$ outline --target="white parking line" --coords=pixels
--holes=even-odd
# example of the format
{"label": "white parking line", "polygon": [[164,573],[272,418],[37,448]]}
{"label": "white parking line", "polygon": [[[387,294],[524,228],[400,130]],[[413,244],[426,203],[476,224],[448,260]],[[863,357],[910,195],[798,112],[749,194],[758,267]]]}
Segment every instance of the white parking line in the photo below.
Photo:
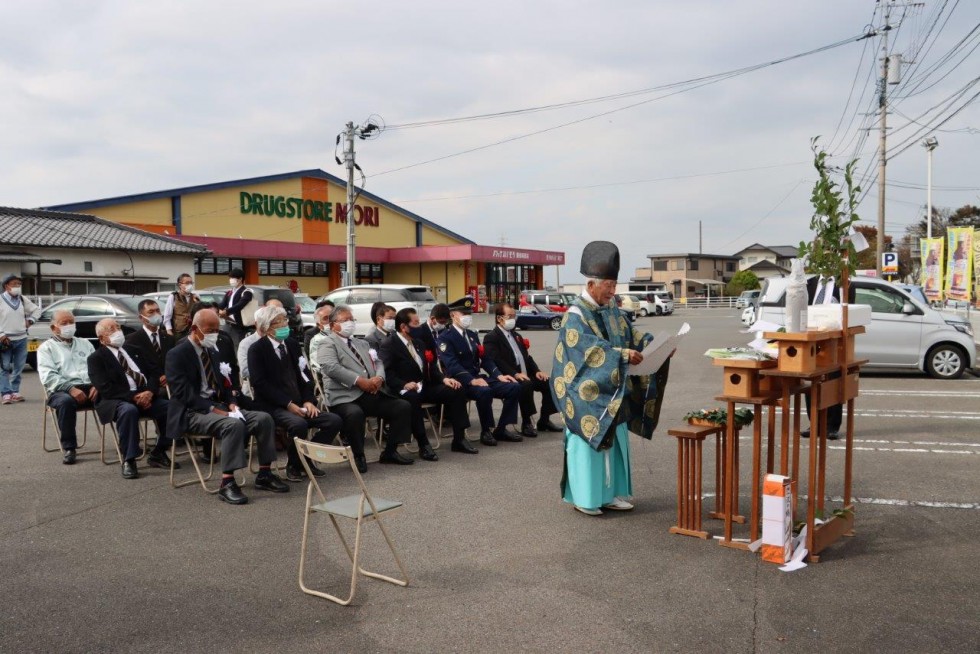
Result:
{"label": "white parking line", "polygon": [[[890,506],[919,507],[922,508],[942,508],[976,510],[980,510],[980,503],[974,502],[949,502],[918,500],[890,499],[863,497],[852,497],[852,502],[858,504],[864,504]],[[835,502],[843,502],[843,496],[826,496],[826,501]],[[716,493],[707,493],[702,496],[708,498],[714,497]],[[802,494],[799,499],[806,499],[808,495]]]}
{"label": "white parking line", "polygon": [[[980,443],[961,443],[949,442],[915,441],[911,442],[907,441],[869,440],[854,439],[853,451],[884,452],[925,454],[933,453],[938,454],[961,455],[980,455],[980,449],[971,450],[955,449],[945,449],[913,447],[871,447],[856,445],[856,443],[873,443],[899,445],[938,445],[950,447],[980,448]],[[846,450],[846,446],[842,444],[828,444],[828,450]],[[753,437],[744,435],[739,437],[739,441],[749,441]],[[840,443],[839,439],[833,443]]]}

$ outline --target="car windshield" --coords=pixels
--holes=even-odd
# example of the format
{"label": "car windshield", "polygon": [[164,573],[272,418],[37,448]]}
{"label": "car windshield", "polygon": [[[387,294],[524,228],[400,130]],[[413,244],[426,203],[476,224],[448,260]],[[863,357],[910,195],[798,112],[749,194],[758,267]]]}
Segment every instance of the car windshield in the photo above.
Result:
{"label": "car windshield", "polygon": [[405,290],[407,290],[411,300],[417,302],[434,302],[435,300],[428,288],[422,287],[413,287]]}
{"label": "car windshield", "polygon": [[295,297],[297,305],[301,307],[301,312],[306,313],[313,313],[316,309],[316,303],[311,297],[307,296],[297,296]]}
{"label": "car windshield", "polygon": [[139,303],[147,298],[139,296],[128,297],[118,297],[113,299],[113,302],[122,305],[127,309],[131,310],[134,313],[138,313],[138,307]]}

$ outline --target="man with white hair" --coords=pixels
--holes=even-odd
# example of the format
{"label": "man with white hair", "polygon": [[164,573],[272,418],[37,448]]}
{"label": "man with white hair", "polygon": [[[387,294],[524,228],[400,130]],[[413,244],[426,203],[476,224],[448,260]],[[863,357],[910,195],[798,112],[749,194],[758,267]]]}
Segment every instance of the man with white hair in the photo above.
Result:
{"label": "man with white hair", "polygon": [[53,337],[43,342],[37,352],[38,375],[48,395],[47,404],[54,410],[58,424],[64,465],[73,465],[76,461],[77,437],[77,410],[92,406],[98,394],[89,377],[87,359],[95,350],[87,339],[75,336],[75,320],[72,312],[60,310],[53,313],[50,327]]}
{"label": "man with white hair", "polygon": [[279,299],[272,298],[263,306],[256,310],[255,315],[255,331],[247,336],[239,343],[237,353],[237,358],[240,374],[244,386],[244,381],[249,379],[248,360],[248,352],[252,345],[265,336],[264,331],[259,327],[260,319],[260,314],[264,319],[264,323],[267,324],[269,308],[278,306],[280,308],[284,307]]}
{"label": "man with white hair", "polygon": [[87,359],[89,376],[98,392],[95,409],[102,423],[115,422],[122,459],[122,476],[126,479],[134,479],[139,476],[135,460],[141,455],[139,419],[145,415],[155,420],[158,435],[156,445],[147,458],[147,464],[152,467],[171,468],[171,461],[167,453],[173,441],[167,432],[168,401],[160,395],[160,380],[158,376],[144,374],[130,355],[123,348],[125,337],[119,324],[113,318],[106,318],[96,324],[96,334],[103,347],[91,354]]}
{"label": "man with white hair", "polygon": [[309,336],[306,347],[311,365],[314,371],[319,375],[320,371],[318,359],[318,349],[326,339],[330,332],[329,319],[334,307],[334,304],[325,305],[317,308],[314,314],[316,324],[315,333]]}
{"label": "man with white hair", "polygon": [[669,364],[669,359],[654,376],[629,376],[629,366],[643,361],[641,351],[653,340],[652,336],[634,329],[613,302],[620,265],[618,248],[611,242],[595,241],[587,245],[582,254],[581,272],[588,278],[585,291],[574,300],[559,331],[550,380],[553,399],[565,422],[565,446],[564,471],[561,486],[564,500],[586,515],[601,516],[603,508],[625,512],[634,508],[628,500],[632,493],[628,432],[650,439],[658,421]]}
{"label": "man with white hair", "polygon": [[[326,444],[332,442],[341,429],[342,421],[338,416],[318,409],[312,381],[312,373],[298,343],[290,337],[287,314],[282,307],[265,307],[263,312],[256,312],[256,328],[266,335],[248,350],[250,376],[255,408],[270,413],[278,426],[286,429],[288,436],[286,477],[291,481],[300,481],[306,476],[293,437],[308,439],[308,429],[317,428],[313,441]],[[324,475],[311,460],[307,462],[314,476]]]}

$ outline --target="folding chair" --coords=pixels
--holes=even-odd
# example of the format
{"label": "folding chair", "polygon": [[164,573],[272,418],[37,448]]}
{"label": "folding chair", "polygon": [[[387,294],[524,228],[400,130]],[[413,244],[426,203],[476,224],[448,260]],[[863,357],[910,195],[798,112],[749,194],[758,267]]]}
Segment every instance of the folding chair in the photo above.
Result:
{"label": "folding chair", "polygon": [[[421,407],[425,413],[431,429],[433,437],[430,442],[433,449],[439,449],[444,417],[445,405],[434,403],[423,403]],[[408,443],[404,444],[405,449],[412,453],[417,453],[419,449],[417,443],[411,438]],[[437,424],[433,416],[433,410],[439,407],[439,419]]]}
{"label": "folding chair", "polygon": [[[171,464],[169,480],[172,488],[181,488],[198,482],[206,493],[215,494],[220,490],[220,479],[218,486],[211,488],[206,483],[212,479],[214,472],[214,463],[217,451],[215,444],[218,439],[212,438],[211,442],[211,462],[208,466],[208,473],[205,477],[197,460],[196,451],[199,446],[195,439],[202,438],[211,438],[207,435],[195,435],[184,433],[183,437],[186,448],[182,453],[177,451],[179,439],[174,440],[171,450]],[[175,482],[174,477],[175,465],[178,454],[184,454],[188,455],[196,474],[197,479],[190,479],[180,482]]]}
{"label": "folding chair", "polygon": [[[106,429],[104,425],[100,432],[100,459],[102,463],[107,465],[116,464],[121,464],[123,460],[121,451],[119,445],[119,438],[114,422],[109,422],[108,426],[111,430],[114,437],[113,441],[117,457],[117,460],[107,460],[105,454],[105,449]],[[149,450],[149,423],[154,424],[154,430],[158,431],[152,417],[148,416],[141,416],[138,423],[141,435],[143,454],[136,460],[141,460],[145,458]],[[156,437],[159,438],[159,432]]]}
{"label": "folding chair", "polygon": [[[61,439],[60,427],[59,427],[55,410],[48,405],[49,396],[46,388],[42,385],[41,387],[43,396],[42,412],[42,447],[43,451],[48,452],[63,451],[60,443]],[[87,406],[76,410],[83,418],[83,437],[76,450],[76,454],[93,454],[94,450],[84,452],[80,450],[85,447],[87,440],[87,421],[89,414],[93,414],[93,422],[96,429],[101,435],[103,431],[97,415],[94,414],[94,406]],[[48,448],[46,445],[46,439],[47,427],[49,415],[53,423],[55,432],[58,437],[58,448]]]}
{"label": "folding chair", "polygon": [[[298,578],[301,590],[305,593],[324,598],[345,606],[352,602],[357,588],[358,574],[406,587],[409,582],[407,572],[382,521],[382,516],[403,507],[403,502],[380,499],[375,500],[370,496],[353,460],[351,448],[322,445],[295,438],[295,442],[310,480],[304,510],[304,519]],[[322,513],[328,516],[352,563],[350,592],[346,599],[309,588],[305,585],[304,574],[310,517],[314,513]],[[361,529],[365,522],[375,522],[381,530],[403,579],[398,579],[366,570],[360,566]],[[308,466],[307,457],[322,463],[347,463],[360,489],[360,493],[328,501]],[[354,545],[352,550],[338,523],[338,517],[356,522]],[[319,501],[313,504],[314,490]]]}

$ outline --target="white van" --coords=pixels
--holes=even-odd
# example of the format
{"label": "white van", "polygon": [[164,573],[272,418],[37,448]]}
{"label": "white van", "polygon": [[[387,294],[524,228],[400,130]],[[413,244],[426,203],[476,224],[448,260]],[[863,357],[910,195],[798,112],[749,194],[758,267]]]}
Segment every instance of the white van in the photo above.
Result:
{"label": "white van", "polygon": [[427,320],[435,301],[429,287],[416,285],[384,284],[373,284],[342,287],[332,291],[322,298],[333,302],[335,306],[343,304],[350,307],[357,325],[355,335],[365,336],[375,327],[369,312],[374,302],[383,302],[399,310],[403,308],[414,308],[418,313],[421,321]]}
{"label": "white van", "polygon": [[[855,344],[857,360],[867,359],[869,363],[861,370],[881,370],[916,369],[939,379],[957,379],[967,369],[976,366],[977,349],[971,324],[957,317],[945,316],[921,301],[898,285],[875,278],[857,277],[850,282],[852,304],[870,305],[872,312],[872,319],[864,334],[857,337]],[[784,325],[785,290],[789,278],[773,278],[766,281],[759,300],[757,320]]]}
{"label": "white van", "polygon": [[640,316],[657,315],[671,315],[674,309],[673,296],[667,291],[651,291],[644,293],[638,292],[633,294],[640,298],[640,307],[638,312]]}

